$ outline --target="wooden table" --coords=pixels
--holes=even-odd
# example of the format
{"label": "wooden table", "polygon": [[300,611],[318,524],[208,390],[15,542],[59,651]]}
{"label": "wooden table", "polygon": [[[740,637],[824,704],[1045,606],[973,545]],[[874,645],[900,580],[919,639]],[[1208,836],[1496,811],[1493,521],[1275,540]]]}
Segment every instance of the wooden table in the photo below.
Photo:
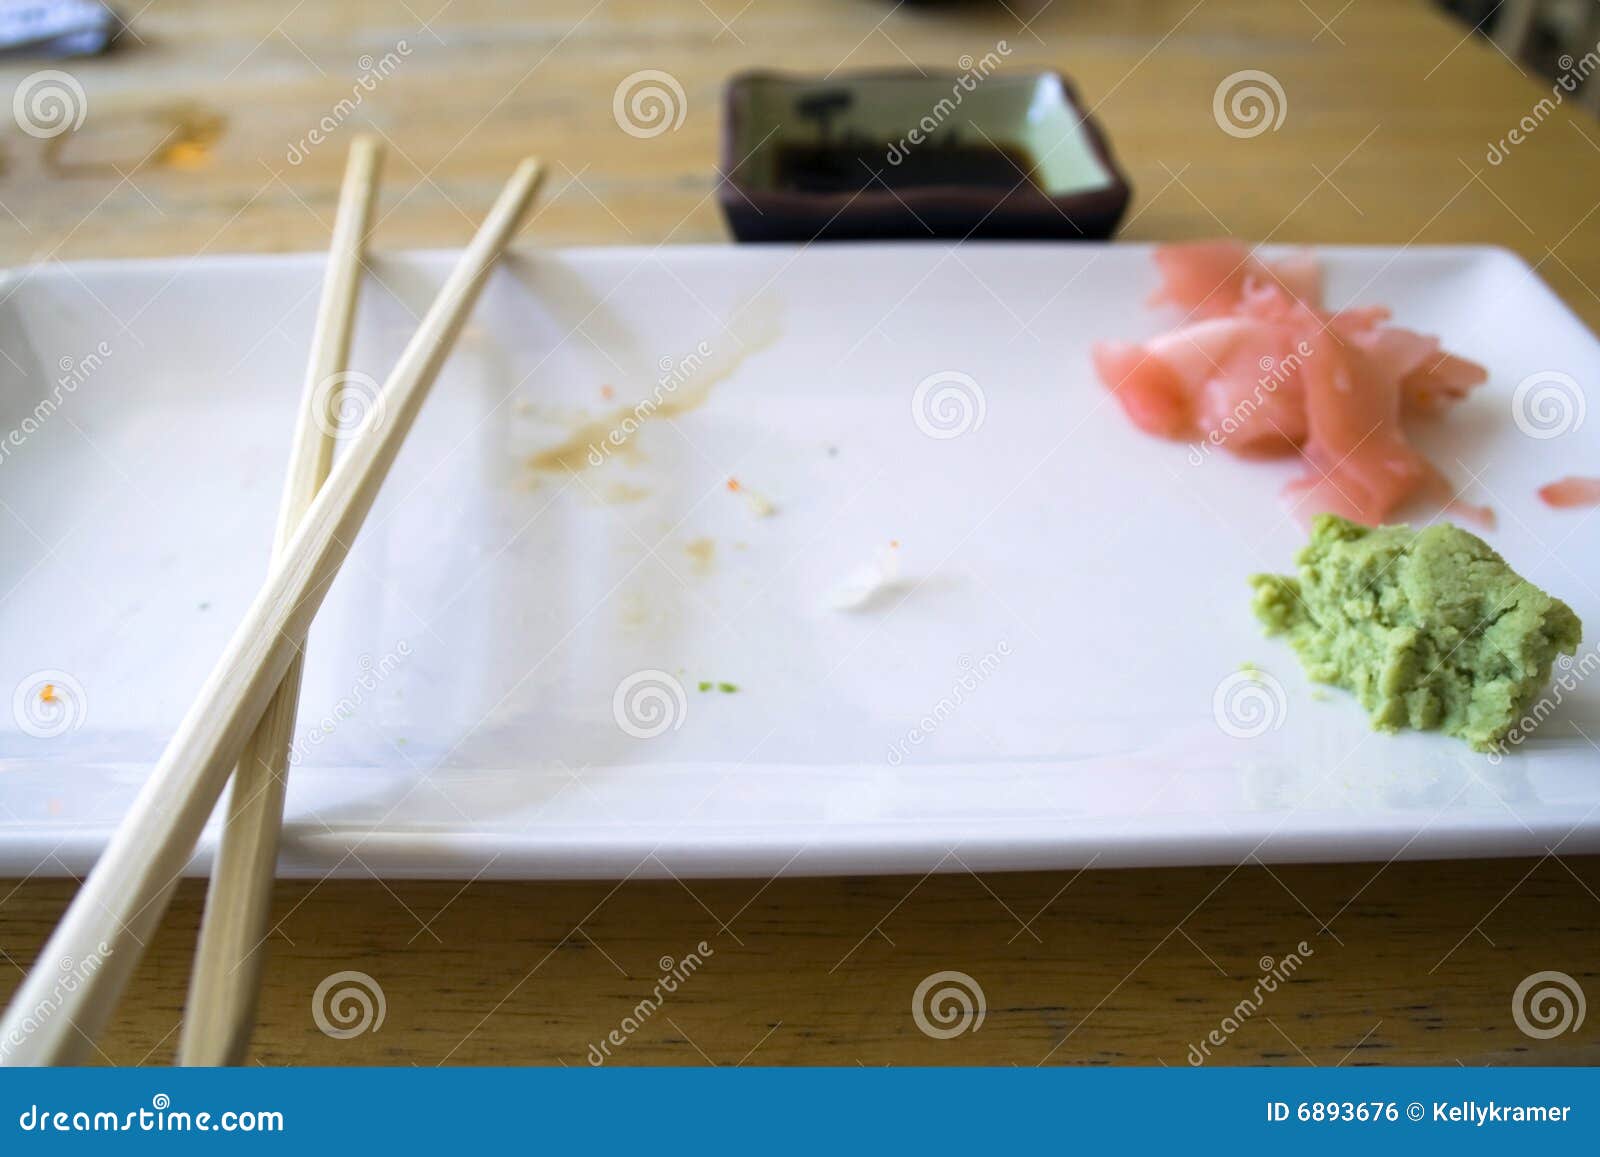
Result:
{"label": "wooden table", "polygon": [[[903,7],[857,0],[554,0],[545,4],[380,0],[342,6],[261,0],[224,6],[157,0],[133,15],[127,46],[107,59],[67,64],[88,94],[82,129],[49,145],[12,131],[0,139],[0,261],[313,249],[325,246],[346,140],[359,125],[378,129],[392,145],[378,243],[388,247],[457,245],[519,154],[534,148],[561,163],[537,235],[547,242],[638,243],[720,241],[726,234],[713,198],[718,89],[731,71],[761,65],[822,70],[917,63],[946,69],[1005,40],[1011,67],[1058,66],[1077,78],[1138,187],[1127,238],[1180,238],[1227,233],[1288,242],[1499,243],[1524,254],[1593,328],[1600,320],[1600,127],[1556,109],[1497,166],[1485,154],[1550,90],[1422,3],[1212,0]],[[1214,1050],[1214,1063],[1600,1063],[1600,1016],[1557,1040],[1525,1037],[1511,1020],[1512,990],[1530,972],[1559,968],[1600,998],[1600,861],[1550,854],[1538,860],[1203,869],[909,878],[551,885],[353,882],[282,885],[255,1053],[259,1063],[581,1063],[651,989],[662,957],[680,959],[702,939],[712,951],[700,971],[613,1053],[622,1063],[1182,1063],[1249,993],[1262,967],[1306,942],[1310,951],[1296,976]],[[138,974],[103,1056],[118,1064],[171,1060],[203,886],[190,881]],[[0,996],[7,996],[74,890],[67,880],[0,883]],[[644,67],[667,70],[683,85],[688,111],[680,130],[635,140],[612,120],[612,93],[621,78]],[[1282,128],[1248,140],[1224,134],[1212,117],[1212,94],[1224,76],[1246,68],[1272,72],[1288,99]],[[311,994],[326,975],[349,968],[371,974],[387,998],[382,1030],[339,1041],[314,1027]],[[946,968],[971,974],[987,997],[982,1029],[945,1040],[919,1032],[910,1010],[920,980]],[[337,118],[329,138],[293,165],[289,150],[324,115]],[[0,69],[7,93],[38,64]],[[388,53],[399,65],[363,88]]]}

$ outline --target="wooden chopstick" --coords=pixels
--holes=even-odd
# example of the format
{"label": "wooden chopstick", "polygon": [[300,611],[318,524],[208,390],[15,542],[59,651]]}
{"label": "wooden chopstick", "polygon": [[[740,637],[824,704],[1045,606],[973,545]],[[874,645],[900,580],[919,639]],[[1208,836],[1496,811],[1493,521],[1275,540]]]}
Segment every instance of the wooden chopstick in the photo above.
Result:
{"label": "wooden chopstick", "polygon": [[[304,654],[296,653],[238,761],[205,904],[179,1042],[179,1065],[218,1065],[242,1063],[255,1016],[283,814],[289,755],[297,711]],[[336,389],[346,371],[362,277],[363,259],[375,204],[383,151],[375,137],[361,136],[353,140],[344,177],[274,540],[273,559],[281,558],[330,470],[337,431]]]}
{"label": "wooden chopstick", "polygon": [[[462,325],[495,263],[522,220],[542,180],[542,164],[530,158],[521,163],[443,286],[386,382],[378,404],[368,412],[255,599],[140,793],[0,1020],[0,1040],[11,1046],[2,1059],[9,1064],[75,1063],[83,1060],[101,1033],[165,907],[234,766],[300,647],[328,586],[332,582]],[[54,966],[69,957],[80,974],[91,959],[95,968],[70,991],[63,991]]]}

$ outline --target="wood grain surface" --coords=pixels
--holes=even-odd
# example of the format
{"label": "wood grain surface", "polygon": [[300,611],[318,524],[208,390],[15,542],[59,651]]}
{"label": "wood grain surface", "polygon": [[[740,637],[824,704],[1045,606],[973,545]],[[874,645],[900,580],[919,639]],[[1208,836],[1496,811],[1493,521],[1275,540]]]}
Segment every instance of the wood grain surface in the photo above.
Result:
{"label": "wood grain surface", "polygon": [[[1057,66],[1077,80],[1137,187],[1126,238],[1157,239],[1229,234],[1287,242],[1496,243],[1525,255],[1593,329],[1600,316],[1600,126],[1565,107],[1534,112],[1551,89],[1421,2],[1166,0],[905,5],[854,0],[565,0],[536,5],[473,0],[128,4],[126,42],[108,58],[63,65],[84,88],[84,123],[61,137],[0,134],[0,262],[324,248],[350,134],[377,130],[391,147],[376,246],[461,245],[516,158],[534,150],[553,160],[551,192],[534,225],[540,243],[686,243],[726,238],[714,197],[719,88],[730,73],[755,66],[821,71],[916,64],[946,69],[1007,43],[1007,67]],[[280,884],[254,1060],[263,1064],[582,1063],[615,1030],[611,1064],[1187,1063],[1213,1030],[1226,1035],[1207,1063],[1600,1063],[1600,1015],[1552,1040],[1526,1036],[1513,1021],[1512,992],[1531,973],[1558,969],[1600,996],[1600,859],[1562,856],[1559,845],[1539,860],[1200,869],[912,878],[522,885],[360,881]],[[108,1063],[169,1063],[173,1053],[204,886],[186,881],[100,1053]],[[48,862],[31,879],[0,883],[0,998],[9,997],[76,887]],[[1263,69],[1280,81],[1288,108],[1279,129],[1244,139],[1220,131],[1211,102],[1224,76]],[[645,140],[622,132],[612,111],[621,78],[645,68],[668,71],[685,91],[682,126]],[[911,1011],[918,983],[945,970],[967,973],[985,994],[982,1027],[945,1040],[924,1033]],[[382,1027],[344,1040],[321,1031],[312,1004],[319,983],[341,971],[364,972],[383,993]],[[661,973],[696,952],[701,966],[657,1009],[639,1010]],[[1239,1002],[1304,941],[1296,975],[1241,1017]],[[11,61],[0,72],[9,94],[42,65]],[[1524,117],[1536,118],[1520,144],[1507,137]]]}

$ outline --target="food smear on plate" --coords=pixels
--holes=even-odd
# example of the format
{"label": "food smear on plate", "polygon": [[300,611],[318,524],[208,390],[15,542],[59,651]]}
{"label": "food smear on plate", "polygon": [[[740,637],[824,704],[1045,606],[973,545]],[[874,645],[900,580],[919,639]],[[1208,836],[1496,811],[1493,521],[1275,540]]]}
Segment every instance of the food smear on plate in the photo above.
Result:
{"label": "food smear on plate", "polygon": [[[1172,305],[1186,312],[1178,327],[1142,343],[1105,342],[1093,349],[1095,370],[1137,427],[1155,436],[1198,443],[1192,459],[1220,448],[1242,458],[1300,456],[1308,469],[1285,490],[1300,515],[1332,513],[1375,526],[1408,500],[1430,492],[1448,499],[1450,484],[1407,438],[1407,423],[1436,416],[1488,378],[1484,367],[1444,351],[1437,338],[1389,324],[1390,310],[1379,305],[1330,311],[1323,304],[1320,266],[1310,253],[1268,262],[1239,241],[1220,240],[1162,246],[1154,254],[1163,282],[1151,303]],[[1451,510],[1481,521],[1488,515],[1481,507]]]}
{"label": "food smear on plate", "polygon": [[598,416],[586,418],[570,430],[562,440],[529,456],[526,463],[534,472],[573,475],[615,460],[636,464],[641,460],[635,444],[636,435],[651,421],[681,417],[700,407],[709,399],[711,388],[723,375],[693,379],[677,369],[661,377],[635,404],[621,406]]}
{"label": "food smear on plate", "polygon": [[1297,556],[1297,575],[1252,575],[1253,607],[1269,635],[1287,637],[1311,679],[1354,692],[1377,730],[1437,730],[1462,738],[1480,752],[1496,749],[1522,720],[1547,682],[1557,655],[1574,655],[1583,633],[1578,616],[1565,604],[1516,574],[1494,550],[1473,534],[1446,523],[1415,531],[1405,526],[1366,527],[1330,514],[1315,518],[1310,540]]}
{"label": "food smear on plate", "polygon": [[715,567],[716,553],[714,540],[708,537],[702,537],[691,540],[684,545],[684,551],[690,562],[691,569],[698,577],[710,574]]}
{"label": "food smear on plate", "polygon": [[1537,493],[1541,500],[1549,506],[1560,509],[1600,506],[1600,478],[1575,476],[1568,476],[1540,488]]}
{"label": "food smear on plate", "polygon": [[599,388],[603,399],[636,396],[635,402],[615,405],[602,413],[583,417],[554,444],[543,446],[525,459],[532,474],[574,475],[618,461],[634,467],[642,462],[636,438],[651,423],[685,417],[709,401],[714,387],[733,376],[746,360],[775,343],[781,334],[779,306],[771,295],[759,295],[736,307],[716,337],[703,339],[678,356],[664,355],[655,361],[646,385],[643,371],[632,376],[642,379],[627,387],[608,382]]}
{"label": "food smear on plate", "polygon": [[594,498],[603,505],[623,505],[637,503],[650,497],[652,492],[648,488],[619,480],[610,482],[591,492]]}

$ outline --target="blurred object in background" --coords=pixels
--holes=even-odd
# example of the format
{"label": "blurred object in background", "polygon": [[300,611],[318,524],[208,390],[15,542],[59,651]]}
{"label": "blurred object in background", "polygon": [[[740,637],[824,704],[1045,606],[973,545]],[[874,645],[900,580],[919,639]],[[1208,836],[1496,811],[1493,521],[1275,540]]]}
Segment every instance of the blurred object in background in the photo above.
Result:
{"label": "blurred object in background", "polygon": [[103,52],[110,46],[120,28],[120,20],[110,8],[93,0],[0,0],[0,59],[29,57],[38,58],[57,58],[93,55]]}
{"label": "blurred object in background", "polygon": [[1001,67],[1010,50],[1004,40],[981,59],[962,56],[960,73],[894,69],[818,76],[755,71],[737,74],[725,86],[719,199],[734,235],[741,241],[913,238],[1020,238],[1105,239],[1114,233],[1132,193],[1100,127],[1064,76],[1055,72],[1004,72]]}
{"label": "blurred object in background", "polygon": [[1600,116],[1600,0],[1444,0],[1444,6],[1479,32],[1489,36],[1506,56],[1550,79],[1567,81],[1576,95],[1576,103]]}

